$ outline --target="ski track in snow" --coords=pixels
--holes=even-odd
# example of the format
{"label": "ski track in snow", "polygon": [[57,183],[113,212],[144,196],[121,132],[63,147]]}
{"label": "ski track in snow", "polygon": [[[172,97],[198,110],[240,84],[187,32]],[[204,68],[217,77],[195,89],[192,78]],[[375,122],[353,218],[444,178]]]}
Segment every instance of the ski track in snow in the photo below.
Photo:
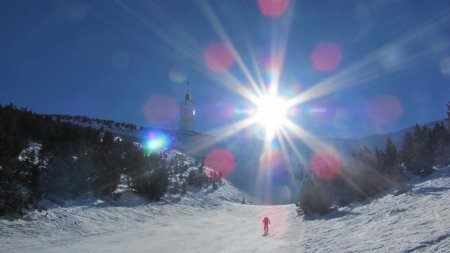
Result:
{"label": "ski track in snow", "polygon": [[[182,253],[197,252],[450,252],[450,169],[438,171],[426,180],[417,180],[409,193],[396,196],[389,193],[377,198],[339,209],[325,216],[297,217],[294,205],[264,206],[238,203],[246,195],[227,183],[216,191],[211,192],[204,190],[197,193],[190,192],[185,196],[166,200],[160,203],[150,203],[133,196],[125,202],[121,202],[114,205],[96,201],[66,205],[62,207],[54,206],[43,212],[33,212],[21,220],[0,220],[0,252],[178,252]],[[262,218],[267,215],[271,221],[269,235],[263,237]],[[251,198],[246,196],[246,200],[251,202]]]}

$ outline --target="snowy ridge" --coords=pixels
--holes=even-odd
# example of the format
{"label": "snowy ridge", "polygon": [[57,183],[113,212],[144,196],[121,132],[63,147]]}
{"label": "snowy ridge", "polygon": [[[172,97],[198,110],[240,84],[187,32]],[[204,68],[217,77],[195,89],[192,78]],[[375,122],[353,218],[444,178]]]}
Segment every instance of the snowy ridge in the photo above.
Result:
{"label": "snowy ridge", "polygon": [[[446,167],[437,171],[428,178],[416,178],[410,192],[396,196],[392,193],[387,193],[380,197],[339,209],[325,216],[297,217],[294,205],[264,206],[238,203],[245,194],[227,182],[215,192],[206,189],[196,192],[189,191],[186,196],[172,196],[159,203],[149,202],[130,195],[124,199],[135,198],[133,202],[122,199],[112,204],[99,201],[87,200],[83,203],[77,202],[67,202],[62,206],[50,206],[47,211],[31,213],[22,220],[0,220],[0,252],[199,252],[448,252],[450,245],[450,168]],[[271,220],[269,236],[263,238],[261,219],[267,215]]]}
{"label": "snowy ridge", "polygon": [[187,215],[193,213],[200,213],[208,209],[219,208],[223,205],[241,201],[244,196],[247,202],[252,202],[252,198],[243,193],[226,181],[224,185],[214,191],[211,187],[201,190],[193,188],[184,196],[170,195],[159,202],[152,202],[144,199],[138,195],[131,192],[124,192],[119,200],[112,202],[106,202],[93,198],[81,200],[67,201],[62,200],[57,204],[45,201],[43,204],[47,206],[47,210],[41,211],[34,211],[28,214],[21,220],[12,221],[0,219],[0,252],[14,252],[18,250],[22,252],[29,252],[30,245],[17,246],[16,240],[39,241],[45,238],[46,243],[58,245],[62,239],[70,240],[101,235],[109,233],[114,233],[121,230],[134,228],[150,220],[158,220],[164,217],[170,217],[174,218],[181,215]]}

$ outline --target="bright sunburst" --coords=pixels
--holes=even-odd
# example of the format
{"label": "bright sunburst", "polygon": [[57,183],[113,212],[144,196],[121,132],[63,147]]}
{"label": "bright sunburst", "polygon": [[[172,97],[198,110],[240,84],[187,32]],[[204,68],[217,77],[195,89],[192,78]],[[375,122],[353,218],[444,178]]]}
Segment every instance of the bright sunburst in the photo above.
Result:
{"label": "bright sunburst", "polygon": [[256,116],[257,122],[263,126],[265,130],[266,139],[272,139],[274,136],[276,131],[285,125],[287,121],[287,115],[288,103],[282,98],[275,95],[264,95],[256,102],[257,110]]}
{"label": "bright sunburst", "polygon": [[[334,73],[317,83],[287,91],[286,84],[281,84],[284,68],[289,35],[295,12],[294,1],[257,1],[262,14],[269,17],[274,21],[272,43],[266,53],[263,47],[255,46],[250,39],[246,39],[248,58],[238,53],[244,49],[234,44],[209,2],[202,0],[197,2],[219,39],[210,43],[206,48],[200,48],[195,38],[181,30],[174,37],[164,35],[163,39],[189,56],[195,52],[191,59],[197,59],[197,55],[202,55],[204,61],[193,64],[200,72],[210,70],[204,74],[240,95],[246,100],[244,104],[246,108],[230,107],[237,117],[232,119],[232,123],[212,130],[211,133],[221,137],[207,142],[199,140],[194,146],[196,150],[205,150],[226,138],[242,132],[260,137],[258,129],[253,129],[257,124],[265,131],[265,140],[262,149],[256,182],[255,191],[266,190],[265,195],[270,195],[272,191],[270,178],[272,169],[277,162],[286,168],[288,175],[295,175],[299,168],[311,168],[317,171],[317,175],[326,179],[333,178],[341,167],[341,161],[334,147],[322,141],[302,126],[305,121],[304,115],[315,113],[315,109],[306,105],[300,110],[299,106],[309,102],[357,85],[365,84],[376,79],[401,70],[427,56],[428,52],[421,52],[398,60],[394,68],[380,67],[380,59],[385,59],[384,55],[392,50],[412,43],[441,23],[448,20],[448,11],[412,31],[405,33],[395,40],[366,55],[357,61],[341,66],[344,56],[339,45],[332,41],[319,42],[308,57],[317,73]],[[309,156],[299,148],[306,145],[313,153]],[[178,37],[184,38],[189,44],[179,43]],[[399,104],[388,98],[379,101],[387,101],[391,104]],[[278,91],[286,95],[288,100],[279,96]],[[391,115],[398,117],[400,110]],[[375,120],[385,120],[375,116]],[[247,108],[248,104],[252,104],[252,108]],[[336,112],[342,112],[337,107]],[[249,66],[245,61],[250,61]]]}

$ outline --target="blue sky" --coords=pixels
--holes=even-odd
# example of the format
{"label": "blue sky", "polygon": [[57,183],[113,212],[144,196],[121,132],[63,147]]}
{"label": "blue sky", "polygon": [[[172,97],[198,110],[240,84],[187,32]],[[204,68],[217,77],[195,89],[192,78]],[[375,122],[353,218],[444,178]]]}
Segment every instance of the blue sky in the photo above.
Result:
{"label": "blue sky", "polygon": [[[450,9],[447,1],[284,1],[264,11],[264,1],[118,1],[0,1],[0,103],[12,102],[40,113],[82,115],[143,125],[177,126],[178,122],[174,105],[183,99],[185,83],[188,79],[197,113],[196,129],[202,132],[211,132],[248,117],[245,113],[254,106],[246,97],[239,94],[236,87],[243,87],[252,91],[250,75],[260,87],[267,87],[276,80],[280,95],[288,99],[308,94],[302,102],[295,105],[289,115],[290,120],[316,136],[325,137],[359,137],[398,130],[412,125],[446,118],[446,105],[450,98]],[[219,67],[212,66],[207,60],[210,55]]]}

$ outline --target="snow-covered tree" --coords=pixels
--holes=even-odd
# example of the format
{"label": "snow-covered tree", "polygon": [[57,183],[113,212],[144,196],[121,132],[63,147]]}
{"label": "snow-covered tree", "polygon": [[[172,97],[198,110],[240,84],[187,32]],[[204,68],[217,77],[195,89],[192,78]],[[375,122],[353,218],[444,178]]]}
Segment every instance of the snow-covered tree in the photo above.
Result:
{"label": "snow-covered tree", "polygon": [[332,203],[330,196],[325,186],[325,182],[318,180],[308,180],[303,186],[300,191],[297,206],[298,206],[297,210],[300,214],[302,213],[306,215],[315,214],[325,214],[329,212],[331,207]]}
{"label": "snow-covered tree", "polygon": [[139,152],[142,156],[143,159],[139,159],[139,163],[134,164],[135,167],[130,167],[129,171],[131,178],[130,187],[139,194],[149,199],[154,200],[158,200],[162,198],[166,192],[169,184],[168,176],[168,169],[167,164],[164,158],[157,154],[152,154],[149,156],[143,156],[143,152]]}

